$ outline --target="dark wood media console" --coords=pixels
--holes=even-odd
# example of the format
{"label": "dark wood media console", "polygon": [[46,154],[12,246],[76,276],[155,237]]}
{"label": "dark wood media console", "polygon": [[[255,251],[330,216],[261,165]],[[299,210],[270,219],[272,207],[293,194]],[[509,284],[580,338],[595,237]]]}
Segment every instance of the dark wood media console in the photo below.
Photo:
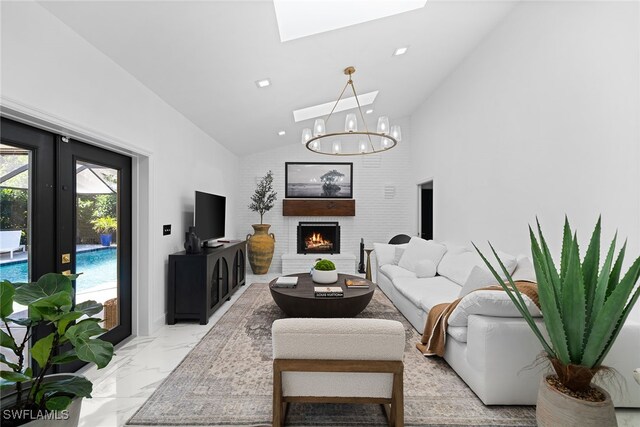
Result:
{"label": "dark wood media console", "polygon": [[210,316],[241,286],[245,285],[246,247],[246,241],[235,243],[226,243],[217,248],[204,248],[201,254],[186,254],[184,251],[169,255],[169,276],[167,306],[167,324],[175,324],[177,320],[198,320],[203,325],[207,324]]}

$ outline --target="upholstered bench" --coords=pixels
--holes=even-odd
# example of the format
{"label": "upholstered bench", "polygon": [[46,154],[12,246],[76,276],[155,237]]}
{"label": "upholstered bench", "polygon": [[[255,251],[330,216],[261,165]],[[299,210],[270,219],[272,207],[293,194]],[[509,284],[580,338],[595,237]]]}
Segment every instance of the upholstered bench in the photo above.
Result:
{"label": "upholstered bench", "polygon": [[397,321],[378,319],[328,319],[291,318],[277,320],[273,323],[272,332],[274,365],[273,392],[273,426],[280,426],[284,424],[287,402],[338,403],[378,403],[384,405],[391,426],[403,427],[403,356],[405,344],[405,333],[403,325]]}

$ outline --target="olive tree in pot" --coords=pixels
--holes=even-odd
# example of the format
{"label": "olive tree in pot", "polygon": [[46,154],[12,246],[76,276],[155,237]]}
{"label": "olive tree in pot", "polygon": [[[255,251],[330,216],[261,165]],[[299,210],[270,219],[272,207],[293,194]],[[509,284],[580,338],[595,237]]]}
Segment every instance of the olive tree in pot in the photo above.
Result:
{"label": "olive tree in pot", "polygon": [[[93,301],[86,301],[73,306],[73,292],[72,282],[76,277],[51,273],[43,275],[36,283],[12,283],[8,281],[0,281],[0,316],[4,330],[0,330],[0,345],[15,356],[8,358],[0,353],[0,361],[4,366],[0,372],[2,393],[1,408],[2,426],[54,426],[58,427],[77,426],[82,397],[91,397],[92,383],[83,376],[72,374],[47,374],[52,367],[78,361],[95,363],[99,369],[105,367],[113,357],[113,344],[95,337],[107,331],[98,325],[101,319],[90,317],[102,311],[102,305]],[[30,348],[30,354],[38,367],[37,373],[28,364],[24,354],[34,331],[37,326],[43,326],[52,332],[36,341]],[[14,313],[14,302],[27,307],[26,317],[20,317],[20,313]],[[19,340],[16,333],[18,327],[24,328],[24,337]]]}
{"label": "olive tree in pot", "polygon": [[251,197],[251,203],[248,205],[249,209],[260,214],[260,224],[253,224],[254,234],[250,234],[246,235],[248,256],[250,265],[254,274],[265,274],[268,272],[273,256],[275,245],[275,235],[268,232],[271,224],[263,224],[263,217],[265,213],[272,209],[276,200],[277,193],[273,189],[273,174],[271,169],[259,182],[254,193]]}
{"label": "olive tree in pot", "polygon": [[603,389],[591,383],[594,375],[603,369],[602,362],[610,350],[634,305],[640,296],[640,287],[634,288],[640,276],[640,256],[622,277],[621,273],[626,247],[626,242],[615,258],[616,236],[612,242],[600,268],[601,220],[597,222],[584,257],[581,262],[577,234],[572,232],[569,222],[565,217],[559,272],[556,266],[538,222],[538,237],[529,228],[533,261],[538,285],[539,299],[549,340],[547,340],[529,313],[522,296],[495,250],[491,247],[503,274],[508,280],[507,284],[481,252],[476,249],[494,276],[512,300],[540,342],[556,374],[543,378],[539,389],[536,414],[539,426],[579,425],[584,427],[617,425],[614,407],[609,394]]}

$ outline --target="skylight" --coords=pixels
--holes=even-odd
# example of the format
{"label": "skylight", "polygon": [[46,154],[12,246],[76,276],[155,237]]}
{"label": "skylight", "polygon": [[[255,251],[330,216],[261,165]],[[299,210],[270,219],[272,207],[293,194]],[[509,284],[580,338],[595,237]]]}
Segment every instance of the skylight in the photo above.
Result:
{"label": "skylight", "polygon": [[[322,117],[329,114],[335,103],[334,101],[322,104],[295,110],[293,112],[295,122],[298,122],[318,117]],[[355,96],[349,98],[344,98],[339,101],[334,111],[335,112],[339,112],[358,107]],[[373,103],[379,91],[375,91],[358,95],[361,106],[369,105]]]}
{"label": "skylight", "polygon": [[273,0],[280,36],[281,42],[288,41],[382,18],[422,8],[426,5],[426,0],[362,0],[340,1],[307,1]]}

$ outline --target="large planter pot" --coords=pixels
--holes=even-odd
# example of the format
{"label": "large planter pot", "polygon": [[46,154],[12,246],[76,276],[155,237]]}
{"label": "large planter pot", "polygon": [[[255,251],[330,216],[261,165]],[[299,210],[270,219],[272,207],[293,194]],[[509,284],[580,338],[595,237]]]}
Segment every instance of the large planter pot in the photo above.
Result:
{"label": "large planter pot", "polygon": [[255,224],[251,226],[255,229],[253,235],[248,234],[246,238],[248,243],[247,248],[249,263],[254,274],[266,274],[268,271],[273,257],[275,242],[275,235],[272,233],[268,233],[270,226],[269,224]]}
{"label": "large planter pot", "polygon": [[[22,424],[13,424],[9,418],[5,418],[5,415],[9,416],[10,412],[6,411],[16,402],[16,389],[7,391],[3,389],[1,403],[2,411],[0,415],[1,419],[0,423],[3,427],[6,426],[18,425],[26,427],[78,427],[82,402],[82,398],[77,398],[73,399],[70,405],[64,411],[50,412],[43,415],[38,419]],[[78,376],[74,374],[54,374],[45,376],[44,383],[53,379],[63,379]],[[29,383],[25,383],[23,388],[29,387]]]}
{"label": "large planter pot", "polygon": [[312,278],[313,282],[318,283],[325,284],[336,283],[338,279],[338,274],[336,270],[318,270],[314,269],[312,273]]}
{"label": "large planter pot", "polygon": [[605,395],[605,400],[601,402],[591,402],[575,398],[560,392],[552,386],[543,378],[540,384],[537,400],[536,415],[537,423],[539,427],[555,427],[559,426],[568,427],[604,427],[617,426],[617,423],[614,406],[610,396],[605,390],[592,384],[592,387],[597,389]]}
{"label": "large planter pot", "polygon": [[101,234],[100,237],[100,239],[102,246],[110,246],[112,241],[112,234]]}

